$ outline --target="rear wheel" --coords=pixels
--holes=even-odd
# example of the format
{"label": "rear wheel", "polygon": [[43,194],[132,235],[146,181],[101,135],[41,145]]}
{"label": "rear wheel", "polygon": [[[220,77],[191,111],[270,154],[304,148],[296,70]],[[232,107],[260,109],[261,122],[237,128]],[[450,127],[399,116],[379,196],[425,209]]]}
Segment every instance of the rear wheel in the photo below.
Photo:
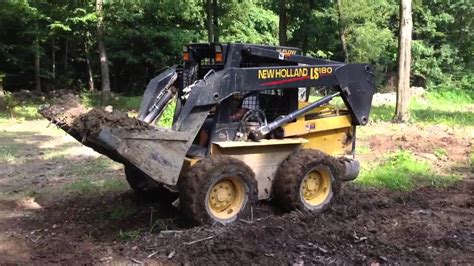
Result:
{"label": "rear wheel", "polygon": [[231,223],[240,218],[246,218],[250,213],[252,207],[255,203],[257,199],[257,183],[253,172],[246,164],[239,160],[228,156],[211,156],[200,161],[193,166],[188,175],[182,177],[178,182],[178,187],[180,199],[180,209],[183,214],[192,220],[199,224],[210,224],[217,223],[226,224]]}
{"label": "rear wheel", "polygon": [[296,209],[313,212],[319,212],[329,207],[340,189],[340,183],[337,179],[338,172],[335,158],[316,150],[301,150],[292,154],[281,164],[277,173],[273,187],[273,197],[279,206],[288,211]]}

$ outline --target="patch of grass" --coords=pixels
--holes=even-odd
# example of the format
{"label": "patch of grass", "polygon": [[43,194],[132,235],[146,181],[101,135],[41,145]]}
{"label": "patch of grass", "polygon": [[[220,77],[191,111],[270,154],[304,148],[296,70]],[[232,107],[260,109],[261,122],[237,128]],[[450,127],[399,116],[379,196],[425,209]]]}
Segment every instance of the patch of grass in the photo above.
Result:
{"label": "patch of grass", "polygon": [[435,149],[433,153],[438,159],[442,159],[447,157],[447,155],[448,155],[446,150],[442,148],[439,148]]}
{"label": "patch of grass", "polygon": [[136,207],[131,204],[126,204],[128,205],[123,205],[115,207],[114,208],[110,213],[110,219],[114,221],[120,221],[128,218],[134,214],[136,213]]}
{"label": "patch of grass", "polygon": [[425,95],[425,97],[430,104],[438,106],[442,108],[452,108],[456,106],[465,105],[471,105],[474,101],[474,96],[472,90],[471,92],[460,90],[443,90],[445,91],[434,92],[430,92]]}
{"label": "patch of grass", "polygon": [[427,161],[416,158],[411,152],[403,151],[399,151],[392,154],[388,155],[382,163],[362,172],[357,180],[358,183],[367,186],[388,188],[394,190],[410,190],[422,186],[433,186],[437,187],[447,185],[458,179],[456,176],[444,176],[436,175],[431,168],[431,166]]}
{"label": "patch of grass", "polygon": [[118,235],[119,239],[123,240],[124,241],[135,240],[139,238],[141,233],[141,230],[130,230],[122,232],[122,230],[121,229]]}
{"label": "patch of grass", "polygon": [[472,172],[473,170],[474,172],[474,152],[471,152],[469,156],[469,164]]}
{"label": "patch of grass", "polygon": [[100,157],[98,158],[86,163],[74,164],[69,165],[68,169],[67,170],[68,174],[74,175],[85,178],[93,176],[96,176],[109,169],[114,165],[114,162],[109,159],[108,159]]}
{"label": "patch of grass", "polygon": [[456,125],[461,126],[474,126],[474,112],[454,111],[444,111],[432,108],[433,107],[429,107],[424,109],[412,109],[411,116],[410,120],[414,122],[422,122],[436,124],[443,124],[452,126]]}
{"label": "patch of grass", "polygon": [[7,149],[3,149],[3,147],[0,151],[0,162],[11,162],[15,160],[16,158],[14,154],[9,150]]}
{"label": "patch of grass", "polygon": [[82,194],[93,194],[95,193],[102,194],[110,192],[119,191],[127,187],[125,181],[113,179],[105,179],[96,181],[88,178],[83,177],[65,186],[65,190],[73,193]]}
{"label": "patch of grass", "polygon": [[15,106],[13,109],[13,115],[16,119],[17,117],[21,118],[25,118],[23,119],[28,120],[39,119],[43,117],[37,112],[38,106],[39,105],[33,104],[29,104],[31,105],[27,105]]}
{"label": "patch of grass", "polygon": [[[110,105],[117,109],[124,111],[135,110],[139,109],[142,98],[142,96],[126,96],[114,95],[111,99]],[[101,97],[100,93],[83,92],[80,96],[81,102],[87,107],[95,107],[100,105],[100,97]]]}
{"label": "patch of grass", "polygon": [[358,154],[365,155],[371,153],[372,151],[369,147],[365,146],[359,146],[357,147],[356,148],[356,153]]}
{"label": "patch of grass", "polygon": [[395,110],[396,109],[392,106],[386,105],[383,105],[379,106],[372,106],[370,113],[369,119],[372,121],[377,122],[386,122],[390,121],[393,117]]}
{"label": "patch of grass", "polygon": [[[411,101],[410,108],[410,122],[419,123],[442,124],[453,126],[457,125],[466,126],[474,126],[474,106],[471,97],[467,94],[459,92],[448,92],[442,93],[428,92],[421,98],[415,98]],[[370,117],[371,120],[377,122],[388,122],[392,120],[395,110],[395,106],[391,105],[383,105],[379,106],[372,106]]]}

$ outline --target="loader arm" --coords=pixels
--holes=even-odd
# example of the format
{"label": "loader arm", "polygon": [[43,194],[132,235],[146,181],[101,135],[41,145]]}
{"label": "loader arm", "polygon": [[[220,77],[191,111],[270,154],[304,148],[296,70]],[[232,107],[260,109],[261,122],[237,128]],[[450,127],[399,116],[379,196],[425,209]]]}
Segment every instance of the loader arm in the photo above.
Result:
{"label": "loader arm", "polygon": [[302,87],[318,87],[325,86],[338,88],[340,95],[349,111],[354,125],[365,125],[368,121],[368,117],[370,112],[372,97],[374,93],[374,75],[370,65],[362,64],[344,64],[331,61],[317,65],[291,66],[262,67],[242,68],[229,68],[211,74],[206,78],[194,85],[183,111],[177,121],[176,129],[191,111],[195,108],[215,105],[220,103],[227,98],[236,93],[242,93],[273,89],[295,88]]}

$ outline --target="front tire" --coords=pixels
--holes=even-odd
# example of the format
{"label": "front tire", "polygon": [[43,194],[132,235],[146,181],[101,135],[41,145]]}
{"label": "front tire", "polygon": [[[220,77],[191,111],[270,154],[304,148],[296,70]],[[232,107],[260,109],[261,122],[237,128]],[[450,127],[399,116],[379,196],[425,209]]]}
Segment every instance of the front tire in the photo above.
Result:
{"label": "front tire", "polygon": [[180,211],[187,217],[199,224],[212,224],[217,223],[224,224],[228,224],[233,222],[240,218],[247,218],[257,200],[257,184],[254,173],[246,164],[239,160],[228,156],[211,156],[200,161],[193,166],[189,173],[178,180],[178,187],[180,199]]}
{"label": "front tire", "polygon": [[158,188],[162,186],[157,182],[153,180],[148,177],[137,168],[135,166],[131,165],[124,165],[124,168],[126,179],[131,188],[138,194],[146,193],[150,191],[158,189]]}
{"label": "front tire", "polygon": [[336,159],[320,151],[316,150],[305,149],[297,151],[289,156],[280,166],[277,172],[273,187],[273,197],[278,206],[287,211],[291,211],[297,209],[317,213],[322,211],[329,207],[338,193],[341,185],[337,178],[339,173],[336,164]]}

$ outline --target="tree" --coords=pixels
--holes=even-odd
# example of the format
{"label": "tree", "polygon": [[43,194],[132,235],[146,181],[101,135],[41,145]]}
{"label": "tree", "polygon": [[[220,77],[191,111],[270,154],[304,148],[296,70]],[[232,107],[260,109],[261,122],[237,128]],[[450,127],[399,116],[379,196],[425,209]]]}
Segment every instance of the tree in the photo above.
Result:
{"label": "tree", "polygon": [[41,77],[40,70],[41,72],[40,63],[40,59],[41,55],[40,48],[40,40],[38,27],[38,23],[36,23],[36,38],[34,43],[35,49],[35,55],[34,60],[35,70],[34,74],[35,80],[35,91],[40,92],[41,92]]}
{"label": "tree", "polygon": [[288,23],[287,9],[286,4],[286,0],[279,0],[279,44],[283,46],[286,46],[288,41],[287,31]]}
{"label": "tree", "polygon": [[0,111],[3,111],[7,109],[6,107],[5,96],[3,85],[3,79],[5,75],[4,74],[0,72]]}
{"label": "tree", "polygon": [[212,43],[213,41],[214,43],[214,33],[213,14],[213,0],[207,0],[206,3],[206,21],[208,38],[208,42]]}
{"label": "tree", "polygon": [[343,23],[342,14],[342,5],[341,1],[343,0],[337,0],[337,11],[339,28],[339,32],[341,44],[344,56],[344,60],[346,64],[347,63],[349,62],[349,58],[347,45],[346,36],[346,31],[347,31],[345,23]]}
{"label": "tree", "polygon": [[399,39],[398,62],[398,76],[396,108],[395,114],[393,121],[399,123],[408,121],[409,115],[410,87],[411,52],[412,30],[413,26],[412,21],[412,15],[411,0],[400,0],[400,7]]}
{"label": "tree", "polygon": [[101,105],[107,105],[109,102],[111,97],[111,93],[109,73],[109,69],[108,64],[107,55],[104,43],[104,29],[103,0],[96,0],[96,12],[98,13],[97,34],[97,40],[99,48],[100,63],[101,69],[102,89],[101,96],[102,94],[101,101]]}

